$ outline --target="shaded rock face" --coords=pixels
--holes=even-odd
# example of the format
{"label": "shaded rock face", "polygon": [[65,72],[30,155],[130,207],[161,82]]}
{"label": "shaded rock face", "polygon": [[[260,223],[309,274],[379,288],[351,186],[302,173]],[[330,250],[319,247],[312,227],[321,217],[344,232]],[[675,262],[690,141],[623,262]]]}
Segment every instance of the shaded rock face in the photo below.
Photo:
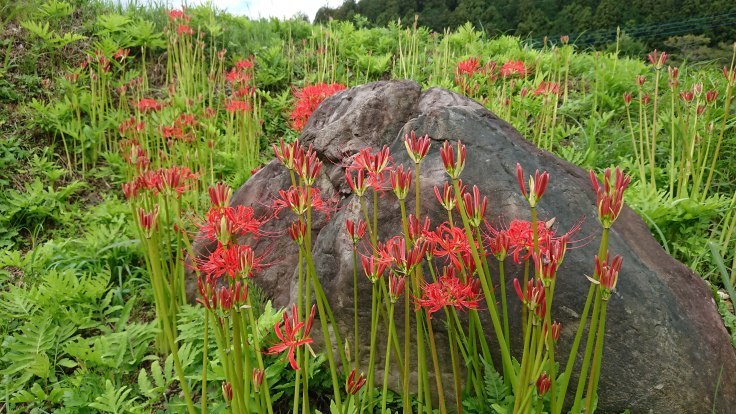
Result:
{"label": "shaded rock face", "polygon": [[[442,140],[462,140],[467,147],[467,164],[461,178],[467,184],[476,184],[489,199],[487,218],[494,224],[510,222],[513,218],[528,219],[528,207],[518,190],[514,168],[518,161],[528,174],[538,169],[550,172],[550,184],[538,208],[541,219],[555,218],[561,233],[583,219],[582,228],[576,237],[588,239],[568,252],[558,276],[552,315],[563,324],[557,360],[566,361],[589,286],[585,274],[591,274],[600,236],[594,196],[585,171],[533,146],[509,125],[475,102],[440,88],[422,91],[420,85],[408,81],[374,82],[330,96],[313,114],[302,135],[303,144],[312,144],[325,165],[317,184],[325,195],[341,199],[340,208],[329,219],[321,218],[313,224],[314,251],[317,268],[341,332],[352,343],[352,249],[345,232],[345,219],[359,219],[359,205],[344,181],[344,162],[361,147],[389,145],[395,163],[414,167],[404,149],[403,136],[412,130],[433,137],[432,147],[422,166],[421,185],[422,209],[436,226],[447,218],[435,199],[432,186],[440,186],[447,180],[439,155]],[[617,413],[629,408],[632,412],[681,413],[736,412],[736,355],[718,314],[709,288],[696,274],[666,254],[649,233],[645,223],[626,207],[611,231],[610,251],[625,258],[616,293],[609,302],[598,412]],[[278,307],[295,302],[297,248],[285,233],[292,219],[285,213],[282,219],[270,221],[263,230],[285,235],[281,237],[247,240],[259,251],[269,250],[273,265],[257,275],[257,283]],[[276,161],[270,162],[235,193],[231,203],[250,205],[265,214],[271,201],[291,183],[287,170]],[[390,193],[379,201],[379,231],[382,240],[400,233],[401,224],[398,203]],[[359,302],[361,331],[367,331],[370,321],[370,283],[361,276]],[[520,358],[519,300],[509,293],[510,314],[512,318],[513,354]],[[441,362],[450,360],[446,336],[440,322],[435,324]],[[511,280],[521,275],[522,267],[507,263],[507,292],[512,292]],[[367,366],[369,336],[359,337],[362,366]],[[403,316],[397,306],[397,330],[401,333]],[[448,362],[442,367],[450,385],[451,369]],[[203,253],[214,247],[198,243],[196,251]],[[190,300],[196,290],[196,281],[190,280]],[[496,366],[500,366],[499,352],[495,353]],[[413,211],[413,202],[407,201],[407,210]],[[487,330],[490,342],[496,348],[491,332]]]}

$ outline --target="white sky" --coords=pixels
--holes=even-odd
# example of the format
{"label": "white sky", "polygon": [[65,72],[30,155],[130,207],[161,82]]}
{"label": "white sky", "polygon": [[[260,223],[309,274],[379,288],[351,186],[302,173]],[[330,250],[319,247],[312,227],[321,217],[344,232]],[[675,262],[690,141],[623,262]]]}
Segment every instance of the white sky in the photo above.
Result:
{"label": "white sky", "polygon": [[[342,4],[342,0],[212,0],[212,3],[218,8],[223,9],[235,15],[243,15],[253,18],[267,17],[288,18],[293,16],[298,12],[303,12],[307,14],[312,22],[318,9],[324,6],[336,7]],[[210,0],[169,0],[168,2],[174,7],[179,7],[183,2],[192,5],[206,3]]]}

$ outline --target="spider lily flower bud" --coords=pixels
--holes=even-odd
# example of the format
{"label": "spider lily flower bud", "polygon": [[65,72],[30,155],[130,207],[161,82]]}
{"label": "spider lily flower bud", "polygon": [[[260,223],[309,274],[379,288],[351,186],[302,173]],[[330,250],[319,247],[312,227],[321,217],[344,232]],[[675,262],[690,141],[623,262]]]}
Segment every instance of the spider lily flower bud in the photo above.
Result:
{"label": "spider lily flower bud", "polygon": [[626,106],[628,107],[631,103],[633,98],[633,94],[630,92],[625,92],[623,95],[623,99]]}
{"label": "spider lily flower bud", "polygon": [[731,86],[732,86],[736,85],[736,67],[730,70],[726,67],[724,65],[723,69],[723,73],[726,79],[727,83]]}
{"label": "spider lily flower bud", "polygon": [[299,141],[297,140],[290,144],[286,144],[281,137],[278,148],[275,143],[272,146],[275,155],[278,160],[289,170],[294,170],[295,166],[294,162],[296,157],[298,153],[303,151],[299,144]]}
{"label": "spider lily flower bud", "polygon": [[555,343],[559,340],[561,332],[561,323],[554,321],[551,326],[550,333],[552,338]]}
{"label": "spider lily flower bud", "polygon": [[598,275],[598,281],[603,293],[601,297],[604,300],[609,300],[611,293],[615,289],[618,279],[619,272],[622,264],[622,258],[620,255],[616,255],[610,263],[607,255],[605,262],[601,262],[596,255],[596,272]]}
{"label": "spider lily flower bud", "polygon": [[409,157],[413,160],[415,164],[420,164],[426,156],[428,152],[430,145],[430,139],[428,135],[421,137],[417,138],[415,132],[411,130],[410,134],[405,135],[404,141]]}
{"label": "spider lily flower bud", "polygon": [[393,190],[395,194],[399,200],[403,200],[406,198],[411,187],[412,176],[412,172],[408,168],[405,172],[402,164],[397,167],[390,172],[391,185]]}
{"label": "spider lily flower bud", "polygon": [[452,146],[450,145],[449,141],[445,141],[442,148],[440,150],[441,157],[445,168],[449,176],[453,179],[457,179],[464,168],[466,157],[466,148],[459,139],[457,142],[457,156],[456,156]]}
{"label": "spider lily flower bud", "polygon": [[594,172],[590,170],[590,178],[593,188],[596,193],[599,215],[599,219],[604,228],[610,228],[622,210],[624,192],[630,183],[631,177],[625,174],[618,166],[613,174],[613,182],[612,179],[612,173],[610,169],[606,169],[604,173],[604,181],[602,186],[598,181]]}
{"label": "spider lily flower bud", "polygon": [[637,83],[640,87],[643,86],[646,81],[646,76],[642,75],[637,75],[636,77],[636,81]]}
{"label": "spider lily flower bud", "polygon": [[477,228],[482,223],[484,218],[488,200],[485,196],[481,199],[478,187],[474,184],[472,194],[467,193],[463,194],[464,205],[469,221],[470,225]]}
{"label": "spider lily flower bud", "polygon": [[648,55],[648,59],[650,63],[654,66],[655,70],[661,70],[664,66],[666,62],[668,55],[664,51],[660,53],[656,49]]}
{"label": "spider lily flower bud", "polygon": [[226,207],[229,203],[230,198],[232,194],[232,189],[227,185],[223,183],[218,183],[214,186],[209,187],[208,191],[211,203],[212,203],[213,207],[222,208]]}
{"label": "spider lily flower bud", "polygon": [[233,392],[231,383],[224,381],[221,386],[222,390],[223,396],[226,402],[228,402],[232,401],[233,397]]}
{"label": "spider lily flower bud", "polygon": [[412,243],[416,243],[425,233],[429,232],[430,224],[429,216],[425,216],[423,223],[411,213],[408,218],[408,228],[409,238]]}
{"label": "spider lily flower bud", "polygon": [[387,267],[387,265],[384,261],[377,257],[372,255],[368,256],[361,255],[361,263],[363,268],[366,275],[372,283],[376,282],[381,278]]}
{"label": "spider lily flower bud", "polygon": [[292,224],[289,228],[289,234],[292,240],[296,242],[299,246],[303,245],[307,229],[306,225],[303,221],[299,220]]}
{"label": "spider lily flower bud", "polygon": [[534,208],[545,192],[548,184],[549,175],[546,171],[540,174],[539,170],[536,170],[534,177],[529,176],[529,189],[527,190],[523,177],[523,169],[519,163],[517,163],[516,170],[518,182],[522,193],[529,203],[530,207]]}
{"label": "spider lily flower bud", "polygon": [[263,369],[258,368],[254,368],[253,370],[252,377],[252,381],[254,388],[255,392],[260,392],[261,386],[262,386],[265,372]]}
{"label": "spider lily flower bud", "polygon": [[366,379],[363,373],[360,373],[356,378],[356,369],[352,369],[347,379],[346,384],[346,392],[351,395],[357,394],[364,385],[366,383]]}
{"label": "spider lily flower bud", "polygon": [[551,380],[548,376],[546,372],[543,372],[540,376],[536,382],[537,390],[540,397],[544,396],[549,390],[551,386]]}
{"label": "spider lily flower bud", "polygon": [[346,170],[345,174],[347,182],[352,191],[355,195],[359,197],[363,197],[369,187],[369,182],[365,178],[365,171],[361,169],[357,171],[356,179],[354,179],[350,171],[351,170]]}
{"label": "spider lily flower bud", "polygon": [[437,186],[434,187],[434,190],[436,197],[445,210],[452,211],[455,207],[456,202],[455,198],[453,194],[453,187],[449,183],[445,182],[443,189],[442,196],[439,191]]}
{"label": "spider lily flower bud", "polygon": [[358,220],[357,227],[355,222],[351,220],[347,219],[346,222],[346,228],[351,240],[354,245],[360,240],[364,237],[366,230],[367,226],[366,222],[362,220]]}
{"label": "spider lily flower bud", "polygon": [[405,287],[405,283],[406,277],[398,275],[392,273],[389,277],[389,296],[392,303],[396,303],[404,291]]}
{"label": "spider lily flower bud", "polygon": [[299,151],[295,157],[294,162],[294,169],[304,182],[305,186],[311,186],[315,181],[322,167],[323,162],[319,160],[311,145],[307,151]]}
{"label": "spider lily flower bud", "polygon": [[148,239],[152,238],[153,233],[156,229],[157,225],[157,218],[159,211],[158,205],[155,205],[151,212],[147,212],[142,208],[138,208],[138,217],[139,225],[143,232],[144,236]]}

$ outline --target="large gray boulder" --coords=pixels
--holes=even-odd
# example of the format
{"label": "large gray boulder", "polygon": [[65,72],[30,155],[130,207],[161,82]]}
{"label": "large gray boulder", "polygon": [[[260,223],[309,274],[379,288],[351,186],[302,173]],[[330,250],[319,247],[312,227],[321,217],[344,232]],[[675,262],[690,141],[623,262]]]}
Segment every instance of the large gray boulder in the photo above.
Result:
{"label": "large gray boulder", "polygon": [[[422,169],[422,207],[435,225],[445,220],[445,213],[434,199],[433,186],[444,184],[446,177],[438,152],[442,141],[461,139],[467,147],[467,165],[462,177],[467,184],[476,184],[489,199],[488,219],[494,223],[515,218],[528,219],[528,207],[519,192],[514,169],[518,161],[528,173],[538,169],[550,172],[550,185],[539,207],[541,218],[554,218],[562,231],[584,219],[579,236],[591,236],[588,242],[569,250],[558,277],[553,314],[563,325],[557,361],[565,362],[590,283],[584,275],[591,274],[600,234],[594,195],[585,171],[533,146],[511,126],[475,102],[443,89],[422,90],[418,84],[406,80],[371,83],[344,91],[327,99],[312,116],[300,138],[305,145],[312,144],[325,165],[317,184],[325,195],[341,198],[340,207],[329,219],[321,218],[313,224],[314,250],[319,275],[334,311],[340,331],[352,343],[352,246],[345,233],[345,218],[358,219],[358,202],[344,182],[344,161],[362,147],[389,145],[395,162],[411,165],[403,145],[402,136],[411,131],[433,137],[432,147]],[[687,267],[667,255],[650,234],[644,222],[627,207],[614,225],[610,240],[610,250],[625,257],[616,293],[609,302],[599,404],[599,413],[618,413],[628,408],[633,412],[675,413],[736,412],[736,356],[717,310],[709,287]],[[248,240],[260,251],[271,251],[273,265],[257,275],[256,282],[278,307],[295,301],[297,248],[285,233],[291,219],[271,220],[264,230],[285,236]],[[264,213],[280,189],[288,188],[290,181],[287,170],[274,160],[259,171],[233,195],[232,204],[247,204]],[[392,195],[380,199],[380,236],[386,238],[401,232],[398,204]],[[512,344],[514,355],[520,356],[519,305],[510,282],[521,273],[520,266],[507,265],[507,277],[512,328],[517,328]],[[366,278],[360,277],[360,325],[367,328],[370,320],[370,284]],[[449,361],[446,337],[440,323],[435,323],[442,361]],[[367,358],[370,337],[360,338],[362,357]],[[200,242],[195,247],[200,254],[213,248]],[[402,332],[401,311],[397,311],[398,330]],[[450,364],[443,364],[444,375],[450,375]],[[190,281],[191,292],[196,291],[196,283]]]}

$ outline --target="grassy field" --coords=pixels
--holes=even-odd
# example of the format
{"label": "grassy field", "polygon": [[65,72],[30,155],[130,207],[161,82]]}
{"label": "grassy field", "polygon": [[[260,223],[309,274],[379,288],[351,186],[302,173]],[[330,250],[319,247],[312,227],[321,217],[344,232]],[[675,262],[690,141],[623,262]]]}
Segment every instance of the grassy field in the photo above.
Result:
{"label": "grassy field", "polygon": [[[736,69],[705,64],[672,66],[673,57],[654,50],[645,61],[618,56],[615,43],[606,51],[578,50],[571,39],[551,39],[543,48],[532,48],[512,36],[489,38],[469,24],[446,34],[398,24],[368,29],[356,23],[335,22],[319,27],[300,20],[250,20],[200,7],[180,12],[145,6],[115,7],[86,0],[0,3],[0,274],[0,375],[0,412],[121,412],[186,411],[206,400],[210,412],[236,410],[227,400],[228,358],[218,352],[228,335],[207,333],[215,330],[203,307],[184,304],[184,257],[203,222],[212,224],[210,187],[220,182],[236,190],[255,170],[272,159],[271,144],[294,142],[317,103],[336,91],[376,80],[411,79],[426,87],[441,86],[472,97],[509,122],[535,144],[587,169],[621,166],[632,178],[626,202],[642,216],[664,249],[708,280],[736,346],[736,319],[726,295],[736,281],[736,120],[734,104]],[[281,357],[246,350],[264,371],[275,411],[288,412],[304,380]],[[309,363],[309,400],[325,411],[335,391],[328,360],[322,353]],[[270,344],[277,341],[272,329],[283,315],[253,294],[253,335]],[[395,410],[407,396],[391,395],[387,404]],[[267,407],[264,393],[256,393],[254,406]]]}

